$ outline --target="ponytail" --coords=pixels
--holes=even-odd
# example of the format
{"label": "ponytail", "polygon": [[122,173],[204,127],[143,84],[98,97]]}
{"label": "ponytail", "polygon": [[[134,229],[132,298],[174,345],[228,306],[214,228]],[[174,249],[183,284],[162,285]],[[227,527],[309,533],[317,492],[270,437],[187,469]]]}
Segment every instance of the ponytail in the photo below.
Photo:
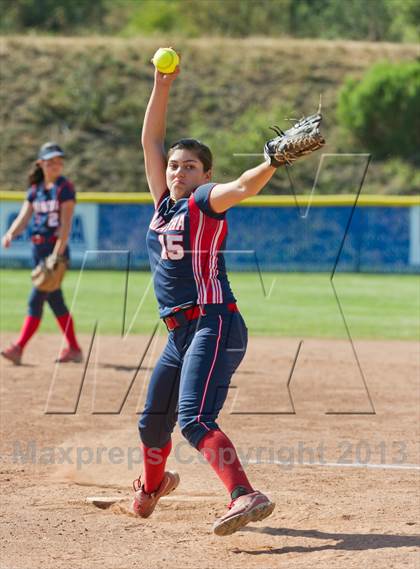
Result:
{"label": "ponytail", "polygon": [[29,185],[36,185],[43,181],[44,179],[44,174],[42,169],[38,163],[39,162],[35,162],[32,166],[32,167],[28,175],[28,179]]}

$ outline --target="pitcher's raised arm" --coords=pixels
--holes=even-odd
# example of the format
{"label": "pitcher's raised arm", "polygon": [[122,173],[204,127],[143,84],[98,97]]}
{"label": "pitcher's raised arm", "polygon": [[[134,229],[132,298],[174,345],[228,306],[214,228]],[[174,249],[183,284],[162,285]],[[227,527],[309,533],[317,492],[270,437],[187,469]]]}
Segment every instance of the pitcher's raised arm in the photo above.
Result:
{"label": "pitcher's raised arm", "polygon": [[170,74],[164,74],[155,69],[154,86],[147,107],[144,119],[142,131],[141,142],[144,154],[146,175],[150,191],[156,205],[167,189],[165,172],[166,170],[166,156],[164,144],[166,129],[166,125],[167,109],[171,85],[180,72],[179,65],[174,72]]}

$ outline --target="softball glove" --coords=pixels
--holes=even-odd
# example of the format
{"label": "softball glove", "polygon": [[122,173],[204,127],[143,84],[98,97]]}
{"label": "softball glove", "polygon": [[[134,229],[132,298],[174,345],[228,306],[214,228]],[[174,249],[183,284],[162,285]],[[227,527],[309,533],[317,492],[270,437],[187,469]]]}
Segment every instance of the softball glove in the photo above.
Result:
{"label": "softball glove", "polygon": [[278,167],[286,164],[291,166],[296,160],[317,150],[325,144],[325,140],[321,134],[319,128],[323,116],[319,113],[301,119],[292,127],[284,132],[278,126],[270,127],[278,136],[268,141],[264,147],[264,155],[273,167]]}
{"label": "softball glove", "polygon": [[65,273],[68,266],[68,259],[64,256],[51,254],[40,262],[30,275],[34,286],[39,290],[43,292],[51,292],[60,288]]}

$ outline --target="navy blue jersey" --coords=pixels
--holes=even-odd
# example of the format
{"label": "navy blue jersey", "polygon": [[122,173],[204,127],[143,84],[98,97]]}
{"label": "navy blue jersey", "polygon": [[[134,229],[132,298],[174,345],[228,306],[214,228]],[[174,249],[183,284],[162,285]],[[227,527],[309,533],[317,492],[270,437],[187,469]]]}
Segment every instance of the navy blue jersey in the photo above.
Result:
{"label": "navy blue jersey", "polygon": [[57,236],[60,225],[60,207],[62,203],[71,200],[75,201],[75,191],[72,183],[61,175],[50,189],[45,188],[44,182],[31,186],[27,192],[27,199],[32,205],[34,213],[31,228],[31,235],[41,235],[47,238]]}
{"label": "navy blue jersey", "polygon": [[163,196],[158,205],[151,221],[147,235],[147,247],[154,280],[154,288],[159,307],[160,317],[166,317],[178,308],[193,305],[219,304],[235,302],[226,273],[224,256],[222,252],[226,247],[227,227],[225,213],[217,214],[212,211],[209,204],[209,194],[215,184],[205,184],[197,188],[190,197],[181,199],[174,203],[171,199],[168,190]]}

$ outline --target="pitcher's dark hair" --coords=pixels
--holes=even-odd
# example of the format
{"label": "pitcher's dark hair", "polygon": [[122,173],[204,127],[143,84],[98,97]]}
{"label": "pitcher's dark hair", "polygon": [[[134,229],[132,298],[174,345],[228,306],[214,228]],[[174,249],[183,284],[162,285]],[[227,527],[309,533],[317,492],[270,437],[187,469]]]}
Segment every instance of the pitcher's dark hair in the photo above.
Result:
{"label": "pitcher's dark hair", "polygon": [[28,175],[28,181],[29,185],[36,185],[43,181],[44,179],[44,174],[42,169],[36,160],[32,165]]}
{"label": "pitcher's dark hair", "polygon": [[202,162],[203,166],[204,172],[206,172],[212,168],[213,162],[213,157],[210,148],[198,140],[193,138],[182,138],[175,142],[171,145],[168,151],[168,160],[175,149],[184,149],[192,151],[201,162]]}

